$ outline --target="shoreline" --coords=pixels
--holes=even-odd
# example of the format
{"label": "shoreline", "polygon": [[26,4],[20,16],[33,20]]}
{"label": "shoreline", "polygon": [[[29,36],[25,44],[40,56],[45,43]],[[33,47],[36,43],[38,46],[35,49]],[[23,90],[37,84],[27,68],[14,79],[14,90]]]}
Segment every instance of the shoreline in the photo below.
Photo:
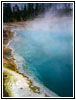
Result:
{"label": "shoreline", "polygon": [[[5,90],[6,93],[4,93],[6,95],[6,93],[8,94],[9,97],[15,97],[15,95],[13,94],[15,92],[11,90],[11,87],[13,83],[15,86],[14,79],[15,79],[16,82],[18,80],[19,81],[19,77],[17,78],[14,76],[14,74],[20,76],[20,77],[24,77],[22,79],[24,79],[26,82],[27,85],[26,86],[28,86],[29,91],[32,91],[32,93],[35,93],[34,96],[38,95],[38,98],[40,94],[40,98],[42,96],[42,97],[48,97],[47,94],[44,95],[44,94],[42,94],[40,93],[40,88],[36,86],[34,86],[32,85],[32,81],[31,80],[29,80],[29,78],[21,73],[18,72],[18,70],[17,70],[17,65],[15,64],[13,55],[12,55],[12,48],[8,48],[8,50],[7,51],[9,52],[9,49],[11,51],[11,54],[10,55],[12,56],[12,59],[13,59],[13,64],[15,64],[15,68],[13,69],[11,67],[7,67],[8,65],[6,64],[6,62],[3,56],[4,61],[3,61],[3,73],[4,73],[3,78],[4,78],[4,82],[3,83]],[[5,44],[5,47],[3,46],[3,48],[7,49],[8,46],[10,41],[11,41],[11,39],[10,40],[9,39],[7,44]],[[14,78],[12,81],[11,78],[13,76]],[[12,71],[12,73],[15,73],[11,75],[11,73],[10,72]],[[22,89],[25,87],[21,88]],[[9,84],[11,84],[10,86]],[[3,50],[6,51],[6,50]],[[4,53],[3,53],[4,56]],[[25,79],[25,78],[27,78]],[[16,80],[16,79],[18,79]],[[9,82],[11,82],[9,83]],[[16,83],[17,84],[17,82]],[[22,85],[23,86],[23,84]],[[36,93],[38,93],[36,94]],[[30,94],[30,95],[32,95]],[[14,34],[14,33],[13,33]],[[10,59],[10,58],[9,58]],[[16,79],[15,79],[16,78]],[[16,87],[15,87],[16,88]],[[27,91],[27,90],[26,90]],[[4,91],[3,91],[4,92]],[[25,96],[26,96],[26,95]]]}
{"label": "shoreline", "polygon": [[[11,50],[11,54],[12,56],[13,62],[15,65],[15,70],[12,70],[8,68],[6,67],[4,67],[4,72],[6,77],[5,78],[6,82],[5,80],[5,86],[4,84],[5,88],[6,91],[11,98],[11,96],[14,97],[51,97],[47,95],[49,95],[49,94],[53,97],[56,97],[54,96],[58,97],[58,95],[55,95],[55,93],[51,91],[50,93],[48,92],[49,93],[46,92],[41,93],[40,88],[40,86],[36,86],[32,84],[32,81],[34,80],[32,80],[25,74],[19,72],[17,68],[17,64],[15,63],[14,54],[13,56],[12,51],[13,53],[12,48],[9,48]],[[18,83],[22,80],[19,80],[19,77],[23,77],[21,79],[25,81],[26,81],[27,85],[28,88],[27,88],[29,92],[28,93],[28,94],[24,94],[24,96],[22,96],[23,94],[22,93],[26,92],[27,93],[27,90],[23,87],[27,87],[25,85],[24,86],[22,82],[21,84],[23,85],[19,86]],[[8,46],[10,43],[11,40],[12,42],[11,38],[8,42],[9,43],[5,45],[7,45],[6,47],[8,48]],[[14,89],[19,90],[15,93],[15,91],[13,89],[14,87]],[[12,75],[10,75],[10,72],[12,71]],[[20,94],[18,91],[22,91]],[[13,88],[11,88],[12,86],[13,85],[14,85]],[[15,77],[16,74],[18,77]],[[13,26],[12,26],[13,28],[15,27]],[[12,78],[13,76],[13,80]],[[10,87],[9,85],[10,83]],[[45,89],[47,89],[46,87]],[[14,32],[13,33],[14,35]],[[8,77],[9,76],[11,77]],[[18,88],[19,87],[21,88]]]}

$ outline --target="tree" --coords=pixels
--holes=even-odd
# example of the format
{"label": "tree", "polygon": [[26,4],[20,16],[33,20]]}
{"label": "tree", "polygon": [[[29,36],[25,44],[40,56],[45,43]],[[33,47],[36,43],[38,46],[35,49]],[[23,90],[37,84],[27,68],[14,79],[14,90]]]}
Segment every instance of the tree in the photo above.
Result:
{"label": "tree", "polygon": [[16,18],[16,14],[15,7],[13,7],[13,19],[15,22]]}
{"label": "tree", "polygon": [[[41,5],[40,9],[39,9],[42,14],[45,10],[46,8],[46,7],[45,3],[41,3]],[[38,6],[38,8],[39,8],[39,7]]]}
{"label": "tree", "polygon": [[13,7],[13,13],[14,19],[15,17],[17,21],[20,21],[21,15],[20,9],[19,8],[17,4]]}
{"label": "tree", "polygon": [[52,3],[48,3],[47,6],[47,8],[51,8],[52,7]]}
{"label": "tree", "polygon": [[64,12],[69,15],[70,13],[71,15],[72,8],[71,10],[70,3],[65,3],[64,6]]}
{"label": "tree", "polygon": [[65,9],[70,9],[70,3],[65,3],[64,5]]}
{"label": "tree", "polygon": [[6,12],[7,6],[7,4],[5,2],[3,5],[3,21],[6,22],[7,18]]}
{"label": "tree", "polygon": [[35,15],[38,15],[39,9],[39,5],[40,4],[36,3],[35,11]]}
{"label": "tree", "polygon": [[9,3],[4,3],[3,8],[3,12],[4,20],[5,22],[12,21],[12,16],[13,18],[12,13],[11,4]]}
{"label": "tree", "polygon": [[25,21],[27,17],[27,11],[26,6],[25,4],[22,12],[22,17]]}
{"label": "tree", "polygon": [[34,7],[33,3],[29,3],[28,6],[28,15],[29,17],[34,14]]}
{"label": "tree", "polygon": [[31,14],[35,13],[34,12],[34,6],[32,2],[31,4]]}

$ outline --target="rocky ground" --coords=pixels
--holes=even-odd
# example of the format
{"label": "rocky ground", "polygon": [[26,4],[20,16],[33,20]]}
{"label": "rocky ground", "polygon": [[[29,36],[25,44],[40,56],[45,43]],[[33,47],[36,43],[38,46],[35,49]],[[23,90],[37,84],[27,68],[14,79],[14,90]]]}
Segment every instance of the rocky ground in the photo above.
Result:
{"label": "rocky ground", "polygon": [[11,49],[6,47],[6,45],[7,45],[9,41],[12,37],[14,33],[9,30],[11,26],[12,27],[14,26],[10,25],[10,27],[6,25],[7,27],[4,28],[3,33],[3,97],[48,97],[48,95],[43,93],[40,93],[40,88],[36,86],[34,86],[32,85],[32,81],[30,80],[29,79],[27,76],[23,76],[22,74],[18,73],[16,65],[14,62],[14,57],[13,59],[12,51]]}

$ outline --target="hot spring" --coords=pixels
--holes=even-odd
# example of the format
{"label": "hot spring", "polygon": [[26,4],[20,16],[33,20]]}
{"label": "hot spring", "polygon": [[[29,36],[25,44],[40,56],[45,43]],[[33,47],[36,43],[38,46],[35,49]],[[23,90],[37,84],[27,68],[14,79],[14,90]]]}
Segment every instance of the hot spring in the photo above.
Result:
{"label": "hot spring", "polygon": [[[31,21],[27,21],[24,28],[15,29],[11,30],[15,32],[15,36],[12,38],[12,42],[9,45],[9,47],[13,48],[13,53],[16,57],[14,58],[18,60],[17,63],[21,72],[24,73],[28,74],[30,77],[34,78],[46,87],[60,96],[65,97],[72,97],[73,95],[73,24],[72,17],[68,16],[60,17],[56,16],[58,17],[49,16],[49,13],[43,17],[34,19]],[[22,59],[24,60],[21,60]]]}

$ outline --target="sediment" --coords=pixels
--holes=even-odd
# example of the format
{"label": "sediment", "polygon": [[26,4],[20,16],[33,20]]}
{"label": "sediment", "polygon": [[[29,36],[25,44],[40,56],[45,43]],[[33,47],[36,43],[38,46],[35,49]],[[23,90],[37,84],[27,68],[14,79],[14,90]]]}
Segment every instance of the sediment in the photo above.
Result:
{"label": "sediment", "polygon": [[[49,95],[41,93],[40,92],[40,87],[34,86],[32,85],[32,81],[30,80],[29,79],[27,76],[25,76],[18,72],[17,67],[14,61],[14,58],[12,54],[12,49],[6,47],[6,46],[11,38],[13,37],[14,33],[15,32],[11,32],[10,28],[11,29],[8,25],[8,29],[4,28],[3,33],[3,96],[6,97],[18,97],[20,96],[25,97],[29,96],[28,97],[32,96],[33,97],[45,97]],[[12,25],[11,26],[12,28]]]}

